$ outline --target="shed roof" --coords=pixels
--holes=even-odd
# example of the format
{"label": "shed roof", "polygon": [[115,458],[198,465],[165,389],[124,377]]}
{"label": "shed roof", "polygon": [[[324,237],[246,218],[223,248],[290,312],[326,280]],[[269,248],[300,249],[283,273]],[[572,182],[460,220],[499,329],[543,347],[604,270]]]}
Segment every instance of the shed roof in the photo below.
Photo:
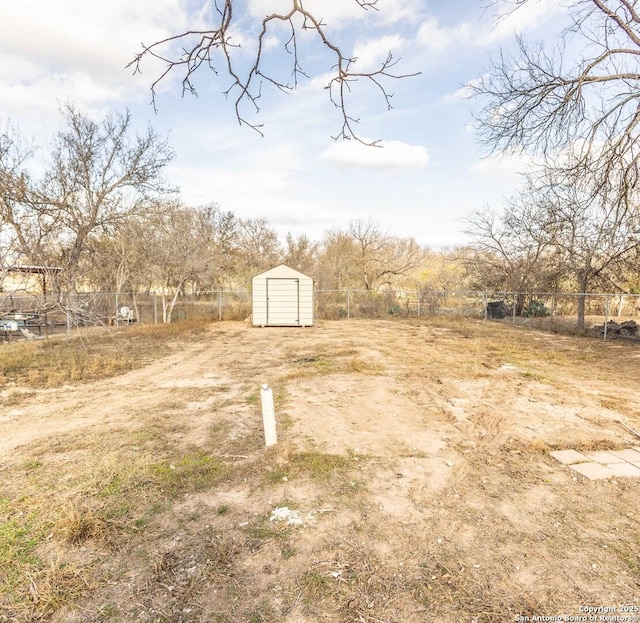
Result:
{"label": "shed roof", "polygon": [[258,274],[254,276],[254,279],[260,277],[268,278],[272,276],[282,276],[283,273],[285,273],[293,278],[294,277],[309,279],[313,279],[305,274],[290,267],[285,264],[281,264],[268,270]]}

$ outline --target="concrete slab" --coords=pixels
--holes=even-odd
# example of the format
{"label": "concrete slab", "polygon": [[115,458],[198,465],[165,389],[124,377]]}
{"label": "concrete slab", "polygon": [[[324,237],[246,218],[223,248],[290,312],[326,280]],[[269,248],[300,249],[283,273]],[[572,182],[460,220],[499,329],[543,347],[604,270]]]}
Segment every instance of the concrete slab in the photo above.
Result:
{"label": "concrete slab", "polygon": [[576,463],[586,462],[590,461],[584,455],[574,450],[566,450],[554,451],[550,452],[550,456],[551,456],[563,464],[568,465]]}
{"label": "concrete slab", "polygon": [[615,463],[623,463],[625,460],[617,456],[610,452],[598,451],[586,453],[585,454],[588,460],[602,464],[607,465]]}
{"label": "concrete slab", "polygon": [[631,448],[627,449],[614,451],[609,451],[609,453],[626,461],[632,463],[640,462],[640,451]]}
{"label": "concrete slab", "polygon": [[607,466],[596,462],[589,462],[585,463],[581,463],[570,465],[570,469],[576,471],[590,480],[594,480],[610,478],[614,475],[613,471]]}
{"label": "concrete slab", "polygon": [[613,472],[613,477],[640,477],[640,468],[630,463],[617,463],[606,466]]}

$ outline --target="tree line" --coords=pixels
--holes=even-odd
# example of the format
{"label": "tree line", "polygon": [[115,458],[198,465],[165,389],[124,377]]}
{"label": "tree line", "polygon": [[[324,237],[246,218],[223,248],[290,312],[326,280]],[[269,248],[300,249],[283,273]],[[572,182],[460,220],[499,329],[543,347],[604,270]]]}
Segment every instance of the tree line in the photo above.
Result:
{"label": "tree line", "polygon": [[318,289],[352,289],[376,291],[386,288],[459,290],[488,288],[500,291],[612,291],[633,293],[640,290],[637,274],[638,247],[636,212],[620,203],[616,189],[602,184],[594,189],[592,179],[548,169],[531,177],[521,193],[509,200],[501,210],[481,209],[466,219],[471,244],[438,252],[424,247],[411,238],[395,237],[374,220],[352,220],[342,228],[329,229],[318,242],[290,232],[283,241],[265,218],[243,219],[212,202],[203,206],[187,206],[163,176],[173,154],[169,145],[150,128],[142,135],[133,133],[130,114],[113,112],[97,123],[70,105],[63,108],[65,126],[49,146],[38,176],[29,162],[35,148],[27,148],[15,130],[5,129],[0,135],[1,287],[12,267],[28,265],[56,268],[47,277],[51,300],[65,306],[78,291],[158,293],[162,296],[164,321],[170,321],[173,307],[181,295],[225,289],[248,289],[253,276],[282,262],[315,278]]}

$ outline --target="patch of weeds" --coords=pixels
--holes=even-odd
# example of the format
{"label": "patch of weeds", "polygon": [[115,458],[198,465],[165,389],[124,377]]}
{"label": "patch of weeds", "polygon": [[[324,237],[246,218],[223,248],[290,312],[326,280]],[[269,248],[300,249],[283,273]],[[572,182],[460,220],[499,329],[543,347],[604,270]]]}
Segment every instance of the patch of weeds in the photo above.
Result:
{"label": "patch of weeds", "polygon": [[0,397],[0,405],[7,407],[14,407],[20,405],[28,399],[36,395],[36,391],[22,390],[13,390],[6,393]]}
{"label": "patch of weeds", "polygon": [[103,485],[98,494],[101,497],[106,498],[116,496],[122,492],[124,484],[124,478],[123,474],[119,473],[113,473],[109,479],[105,481],[104,485]]}
{"label": "patch of weeds", "polygon": [[353,459],[342,455],[324,453],[312,451],[293,454],[290,459],[290,463],[295,473],[305,474],[314,479],[326,481],[332,477],[338,472],[345,473],[353,467]]}
{"label": "patch of weeds", "polygon": [[317,376],[332,374],[338,371],[339,367],[333,359],[321,354],[311,355],[296,359],[292,362],[296,368],[285,376],[288,380],[306,378]]}
{"label": "patch of weeds", "polygon": [[259,390],[255,391],[253,391],[248,395],[246,397],[246,402],[251,405],[260,405],[261,403],[261,395]]}
{"label": "patch of weeds", "polygon": [[383,366],[379,364],[365,361],[357,357],[352,357],[347,363],[346,367],[349,372],[374,375],[383,374],[384,370]]}
{"label": "patch of weeds", "polygon": [[211,540],[204,545],[203,553],[209,562],[209,570],[211,575],[223,575],[232,573],[233,568],[241,558],[242,552],[242,545],[239,539],[225,534],[216,532]]}
{"label": "patch of weeds", "polygon": [[131,523],[132,527],[137,530],[140,531],[144,530],[148,525],[149,523],[149,518],[145,517],[141,517],[134,519]]}
{"label": "patch of weeds", "polygon": [[70,382],[79,382],[113,377],[126,371],[138,368],[170,352],[170,339],[193,340],[208,328],[209,322],[195,321],[157,325],[144,325],[129,327],[122,331],[110,330],[104,333],[85,335],[66,341],[56,339],[8,344],[3,347],[3,355],[0,366],[0,388],[13,381],[34,387],[59,387]]}
{"label": "patch of weeds", "polygon": [[36,612],[34,619],[38,620],[45,619],[63,607],[72,605],[76,600],[92,587],[88,570],[67,562],[54,561],[49,566],[29,576],[30,584],[30,592],[35,603]]}
{"label": "patch of weeds", "polygon": [[225,473],[227,469],[226,465],[216,458],[201,452],[195,452],[171,463],[164,462],[151,465],[150,471],[157,485],[173,497],[187,492],[203,490],[216,484]]}
{"label": "patch of weeds", "polygon": [[301,588],[306,598],[310,601],[317,601],[321,596],[327,592],[330,587],[330,580],[328,576],[316,570],[312,570],[303,574],[299,582]]}
{"label": "patch of weeds", "polygon": [[38,545],[45,539],[48,527],[33,510],[27,510],[27,505],[18,503],[7,498],[0,498],[0,612],[15,616],[14,620],[27,620],[26,612],[33,603],[33,582],[31,575],[41,568],[43,563],[37,552]]}
{"label": "patch of weeds", "polygon": [[224,515],[230,512],[230,506],[225,504],[219,506],[216,510],[217,514],[220,515]]}
{"label": "patch of weeds", "polygon": [[100,617],[108,619],[116,617],[119,615],[119,611],[116,605],[112,603],[107,603],[99,608],[98,613]]}
{"label": "patch of weeds", "polygon": [[265,475],[265,481],[270,484],[278,484],[282,482],[286,479],[288,479],[288,471],[281,468],[279,468],[269,472]]}
{"label": "patch of weeds", "polygon": [[274,524],[261,523],[256,525],[252,525],[247,528],[248,534],[251,538],[258,539],[265,541],[278,538],[282,535],[282,530]]}
{"label": "patch of weeds", "polygon": [[42,468],[43,465],[41,461],[37,460],[31,460],[26,462],[25,462],[22,467],[25,471],[29,472],[33,472],[38,471]]}
{"label": "patch of weeds", "polygon": [[337,477],[345,480],[349,472],[355,467],[355,462],[361,457],[338,455],[311,450],[291,454],[284,465],[279,465],[264,474],[264,481],[268,484],[275,485],[280,484],[284,481],[304,476],[320,482],[328,482]]}
{"label": "patch of weeds", "polygon": [[298,550],[288,542],[281,547],[280,552],[282,557],[286,560],[290,559],[298,553]]}
{"label": "patch of weeds", "polygon": [[267,599],[263,599],[258,603],[243,613],[243,615],[248,623],[270,623],[280,620],[276,612],[272,605],[268,601]]}
{"label": "patch of weeds", "polygon": [[0,498],[0,578],[3,574],[12,575],[17,571],[16,575],[21,575],[20,570],[25,567],[37,566],[40,562],[35,549],[45,533],[45,527],[39,522],[36,513],[28,513],[24,510],[16,508],[16,505],[6,498]]}
{"label": "patch of weeds", "polygon": [[616,544],[615,543],[613,550],[620,560],[624,563],[635,578],[640,578],[640,555],[632,548],[627,545],[622,547]]}
{"label": "patch of weeds", "polygon": [[112,527],[94,511],[87,507],[81,507],[74,504],[69,504],[61,510],[60,517],[54,526],[54,532],[67,542],[73,544],[81,543],[90,540],[94,540],[107,543],[112,540]]}

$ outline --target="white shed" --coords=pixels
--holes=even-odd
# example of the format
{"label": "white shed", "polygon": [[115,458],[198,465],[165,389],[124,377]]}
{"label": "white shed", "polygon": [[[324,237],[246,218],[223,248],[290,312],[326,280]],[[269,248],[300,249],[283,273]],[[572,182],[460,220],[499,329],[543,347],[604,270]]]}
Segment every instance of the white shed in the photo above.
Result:
{"label": "white shed", "polygon": [[312,326],[314,322],[314,283],[312,278],[283,264],[253,277],[252,282],[252,325],[257,326]]}

